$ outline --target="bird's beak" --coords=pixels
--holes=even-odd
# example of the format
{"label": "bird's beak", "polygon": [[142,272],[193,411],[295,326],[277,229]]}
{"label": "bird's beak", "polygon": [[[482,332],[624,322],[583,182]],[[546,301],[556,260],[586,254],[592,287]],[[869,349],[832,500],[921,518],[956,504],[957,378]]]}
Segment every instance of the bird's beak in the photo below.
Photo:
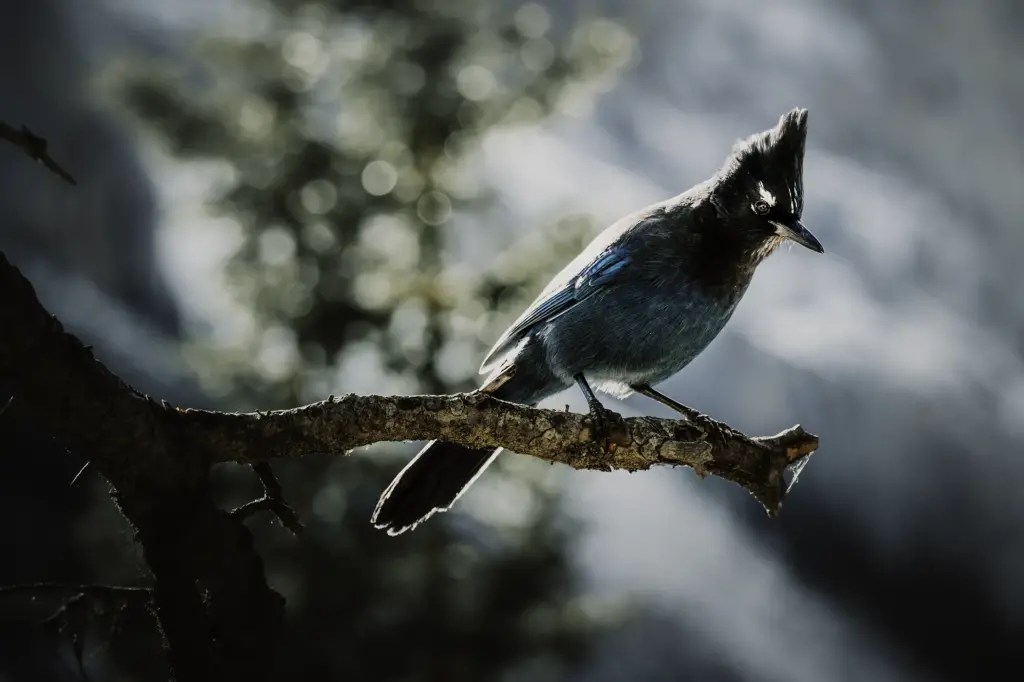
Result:
{"label": "bird's beak", "polygon": [[776,227],[776,234],[785,238],[793,241],[809,249],[818,253],[824,253],[824,248],[815,236],[798,220],[794,218],[783,222],[770,221],[772,225]]}

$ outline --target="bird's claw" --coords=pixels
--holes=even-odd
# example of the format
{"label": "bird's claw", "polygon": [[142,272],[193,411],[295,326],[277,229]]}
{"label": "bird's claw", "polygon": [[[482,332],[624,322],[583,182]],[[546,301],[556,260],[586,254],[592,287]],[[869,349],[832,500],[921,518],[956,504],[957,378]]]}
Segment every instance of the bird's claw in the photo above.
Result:
{"label": "bird's claw", "polygon": [[621,415],[598,404],[589,406],[593,432],[593,440],[599,444],[606,453],[614,452],[617,446],[629,444],[629,432],[624,420]]}
{"label": "bird's claw", "polygon": [[687,416],[687,421],[701,429],[706,433],[712,432],[719,428],[721,428],[725,425],[721,425],[710,417],[704,414],[697,412],[695,415]]}
{"label": "bird's claw", "polygon": [[708,416],[695,409],[681,405],[678,405],[675,409],[685,421],[706,431],[716,423]]}

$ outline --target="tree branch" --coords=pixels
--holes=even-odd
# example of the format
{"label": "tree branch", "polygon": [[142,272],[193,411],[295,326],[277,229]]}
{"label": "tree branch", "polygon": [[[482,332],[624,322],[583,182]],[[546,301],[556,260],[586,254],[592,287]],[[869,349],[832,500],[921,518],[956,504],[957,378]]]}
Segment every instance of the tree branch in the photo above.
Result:
{"label": "tree branch", "polygon": [[231,511],[231,515],[240,520],[244,520],[259,511],[271,511],[288,530],[297,537],[303,535],[304,529],[297,514],[284,500],[283,489],[268,462],[257,462],[252,464],[252,468],[259,478],[264,488],[264,496],[244,504]]}
{"label": "tree branch", "polygon": [[762,503],[770,514],[778,514],[785,492],[784,472],[818,448],[818,438],[797,425],[771,437],[751,438],[711,419],[694,422],[646,417],[624,419],[630,435],[629,442],[605,454],[594,441],[588,415],[534,408],[502,401],[482,393],[449,396],[372,396],[348,395],[289,410],[240,414],[178,409],[167,428],[182,433],[213,462],[253,462],[284,458],[296,458],[318,453],[342,453],[361,446],[386,441],[441,439],[472,447],[500,447],[579,469],[640,471],[659,465],[687,465],[699,475],[713,474],[742,485]]}
{"label": "tree branch", "polygon": [[163,429],[163,417],[172,411],[128,386],[93,358],[92,353],[41,306],[30,283],[0,254],[0,381],[15,397],[41,428],[87,459],[114,487],[113,498],[132,526],[154,580],[153,605],[176,678],[182,682],[211,679],[247,681],[275,679],[279,636],[285,626],[284,599],[267,586],[262,560],[245,525],[214,505],[208,488],[209,462],[203,454],[188,450],[175,433]]}
{"label": "tree branch", "polygon": [[139,586],[118,586],[97,584],[31,583],[0,586],[0,595],[25,595],[34,597],[41,596],[72,596],[79,594],[100,598],[123,598],[148,597],[152,592],[152,588]]}
{"label": "tree branch", "polygon": [[150,604],[153,590],[147,587],[116,586],[96,584],[77,584],[34,583],[0,586],[0,599],[8,596],[49,601],[60,600],[60,606],[41,623],[51,625],[67,635],[77,664],[80,676],[88,681],[84,642],[87,628],[105,614],[112,617],[111,632],[119,614],[129,607]]}
{"label": "tree branch", "polygon": [[73,177],[48,154],[48,144],[45,139],[36,135],[23,124],[20,129],[16,129],[0,120],[0,140],[5,140],[15,145],[31,158],[44,166],[63,180],[73,186],[78,184]]}
{"label": "tree branch", "polygon": [[0,254],[0,291],[7,303],[0,307],[0,328],[13,332],[0,338],[0,376],[20,377],[18,396],[46,415],[53,429],[74,444],[82,446],[115,484],[126,479],[163,485],[187,472],[205,471],[207,464],[221,462],[250,463],[322,453],[340,454],[375,442],[442,439],[474,447],[500,447],[577,468],[643,470],[656,465],[688,465],[700,476],[712,474],[742,485],[773,515],[778,513],[786,493],[785,471],[817,449],[819,439],[797,425],[771,437],[751,438],[709,418],[692,422],[646,417],[626,419],[630,442],[605,454],[593,440],[588,416],[504,402],[480,393],[446,396],[344,396],[289,410],[245,414],[174,408],[154,402],[124,384],[100,364],[39,305],[29,283]]}

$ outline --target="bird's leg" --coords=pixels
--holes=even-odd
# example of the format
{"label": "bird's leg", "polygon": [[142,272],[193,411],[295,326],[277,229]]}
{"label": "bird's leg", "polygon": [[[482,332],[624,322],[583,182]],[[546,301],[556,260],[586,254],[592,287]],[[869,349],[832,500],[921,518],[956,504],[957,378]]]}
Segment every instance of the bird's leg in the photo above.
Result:
{"label": "bird's leg", "polygon": [[635,391],[664,405],[678,412],[691,422],[698,422],[706,419],[706,417],[698,411],[682,404],[652,388],[649,384],[637,384],[630,387]]}
{"label": "bird's leg", "polygon": [[604,407],[593,392],[582,373],[573,376],[585,396],[593,423],[595,441],[601,444],[606,451],[613,451],[617,445],[626,445],[629,441],[628,431],[622,418],[619,414]]}

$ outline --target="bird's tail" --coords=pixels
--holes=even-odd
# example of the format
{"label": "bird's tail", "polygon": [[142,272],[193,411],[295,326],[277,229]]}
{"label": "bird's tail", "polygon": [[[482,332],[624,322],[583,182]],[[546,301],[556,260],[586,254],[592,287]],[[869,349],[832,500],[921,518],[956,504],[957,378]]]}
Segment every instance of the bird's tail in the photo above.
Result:
{"label": "bird's tail", "polygon": [[381,496],[371,520],[375,527],[386,530],[391,535],[397,535],[416,526],[437,512],[447,511],[502,450],[473,449],[450,443],[435,440],[427,444],[420,452],[395,478]]}
{"label": "bird's tail", "polygon": [[[454,503],[475,481],[500,453],[501,449],[475,449],[435,440],[428,443],[396,477],[382,494],[371,519],[375,527],[386,530],[392,536],[414,528],[437,512],[447,511]],[[516,374],[516,367],[512,365],[496,371],[485,383],[480,391],[503,397],[510,385],[506,383]]]}

